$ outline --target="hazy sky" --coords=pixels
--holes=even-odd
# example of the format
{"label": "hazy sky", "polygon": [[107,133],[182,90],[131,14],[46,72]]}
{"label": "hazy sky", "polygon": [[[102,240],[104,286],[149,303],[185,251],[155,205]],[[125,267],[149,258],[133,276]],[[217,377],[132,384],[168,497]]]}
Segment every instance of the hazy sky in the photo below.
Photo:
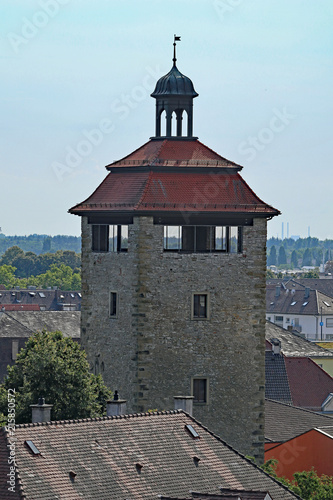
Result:
{"label": "hazy sky", "polygon": [[332,99],[333,0],[89,0],[2,0],[0,7],[1,76],[0,80],[1,118],[0,150],[1,154],[0,224],[5,234],[80,234],[80,218],[66,213],[70,207],[86,198],[106,176],[105,165],[130,153],[154,135],[155,100],[149,96],[157,79],[171,69],[173,34],[182,36],[177,51],[179,70],[191,78],[199,96],[194,102],[194,134],[205,144],[223,156],[244,166],[241,174],[261,199],[281,210],[282,215],[269,222],[269,236],[280,236],[283,222],[285,237],[289,226],[289,235],[308,236],[308,231],[321,239],[333,238]]}

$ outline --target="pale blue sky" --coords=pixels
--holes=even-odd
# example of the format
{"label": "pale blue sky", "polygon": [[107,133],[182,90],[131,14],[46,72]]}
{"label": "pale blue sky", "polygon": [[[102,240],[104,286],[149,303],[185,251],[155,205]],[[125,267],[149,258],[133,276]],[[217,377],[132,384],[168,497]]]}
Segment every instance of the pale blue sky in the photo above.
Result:
{"label": "pale blue sky", "polygon": [[153,91],[156,80],[171,68],[173,34],[182,35],[177,51],[179,70],[191,78],[199,95],[194,102],[194,132],[202,142],[227,158],[243,165],[242,176],[263,200],[281,210],[283,215],[269,222],[269,236],[281,236],[281,226],[289,224],[289,235],[307,236],[309,225],[311,237],[333,238],[332,169],[332,88],[333,0],[121,0],[4,0],[0,5],[1,117],[0,151],[1,155],[0,225],[4,234],[80,234],[80,218],[68,214],[67,209],[87,197],[106,176],[105,165],[128,154],[154,135],[154,100],[148,95]]}

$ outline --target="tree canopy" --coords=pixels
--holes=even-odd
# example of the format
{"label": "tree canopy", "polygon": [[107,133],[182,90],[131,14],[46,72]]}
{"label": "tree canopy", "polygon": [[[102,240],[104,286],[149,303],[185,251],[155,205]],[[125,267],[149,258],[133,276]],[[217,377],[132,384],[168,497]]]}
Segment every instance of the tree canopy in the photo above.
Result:
{"label": "tree canopy", "polygon": [[20,351],[14,365],[8,368],[8,377],[0,387],[0,419],[5,423],[7,408],[7,389],[15,389],[16,403],[16,423],[24,423],[31,422],[31,410],[29,405],[37,403],[40,397],[44,397],[46,402],[53,405],[51,416],[52,420],[72,419],[93,417],[105,415],[106,409],[106,402],[111,396],[111,392],[105,385],[101,376],[90,373],[89,366],[85,353],[77,342],[65,337],[59,331],[53,332],[44,331],[30,336],[25,348]]}
{"label": "tree canopy", "polygon": [[270,459],[261,466],[262,469],[270,475],[281,482],[304,500],[310,500],[314,498],[317,500],[333,500],[333,477],[325,475],[318,476],[317,472],[312,469],[309,471],[295,472],[293,475],[294,480],[290,481],[284,477],[279,477],[276,472],[278,461],[275,459]]}

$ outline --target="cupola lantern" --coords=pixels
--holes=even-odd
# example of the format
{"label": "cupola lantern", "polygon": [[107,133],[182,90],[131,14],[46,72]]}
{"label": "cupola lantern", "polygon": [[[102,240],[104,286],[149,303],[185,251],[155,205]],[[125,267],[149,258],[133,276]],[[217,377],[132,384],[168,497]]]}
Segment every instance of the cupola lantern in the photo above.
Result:
{"label": "cupola lantern", "polygon": [[[197,139],[193,137],[193,99],[199,95],[195,90],[192,81],[186,76],[179,71],[176,65],[176,41],[180,41],[180,37],[174,35],[174,49],[173,66],[170,72],[158,79],[154,92],[150,95],[156,99],[156,122],[155,137],[151,139],[159,139],[163,137],[175,139],[175,138],[188,139]],[[165,134],[162,134],[161,125],[161,119],[163,112],[165,112],[166,124]],[[187,114],[187,132],[185,136],[182,125],[184,114]],[[172,128],[172,118],[175,114],[176,122],[176,130],[174,135]]]}

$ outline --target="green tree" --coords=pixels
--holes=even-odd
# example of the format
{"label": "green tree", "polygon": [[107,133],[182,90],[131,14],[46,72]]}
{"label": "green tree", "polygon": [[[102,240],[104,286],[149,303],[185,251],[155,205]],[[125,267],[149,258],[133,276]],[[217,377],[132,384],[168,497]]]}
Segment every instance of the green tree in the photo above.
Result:
{"label": "green tree", "polygon": [[294,479],[291,484],[291,489],[303,499],[306,500],[310,500],[314,498],[317,500],[333,499],[333,478],[329,476],[323,475],[319,477],[315,471],[311,470],[312,471],[307,471],[297,472],[293,475]]}
{"label": "green tree", "polygon": [[312,254],[311,250],[307,247],[305,251],[304,252],[302,262],[302,266],[311,266],[312,264]]}
{"label": "green tree", "polygon": [[15,258],[22,257],[24,256],[24,251],[20,248],[17,246],[12,246],[12,247],[6,250],[0,261],[0,266],[5,265],[12,265]]}
{"label": "green tree", "polygon": [[269,266],[272,265],[276,265],[277,261],[277,254],[275,245],[273,245],[270,250],[270,252],[267,263]]}
{"label": "green tree", "polygon": [[4,285],[5,287],[10,288],[14,287],[15,285],[16,280],[15,273],[16,268],[10,265],[3,264],[5,265],[0,266],[0,284]]}
{"label": "green tree", "polygon": [[9,388],[15,389],[16,399],[16,423],[22,423],[31,422],[31,410],[29,405],[37,403],[40,396],[45,398],[46,402],[53,405],[51,416],[53,420],[84,418],[102,416],[106,409],[106,400],[111,397],[111,392],[105,385],[101,377],[90,373],[86,355],[77,342],[63,336],[61,332],[49,332],[43,331],[30,337],[25,348],[21,350],[14,365],[8,368],[8,377],[0,387],[0,413],[4,419],[7,409],[7,392]]}
{"label": "green tree", "polygon": [[52,240],[51,237],[46,237],[43,242],[43,246],[42,249],[43,253],[45,252],[49,252],[51,249],[51,244]]}
{"label": "green tree", "polygon": [[291,263],[294,268],[297,268],[298,266],[298,258],[296,250],[293,250],[291,256]]}
{"label": "green tree", "polygon": [[279,248],[278,259],[278,265],[282,265],[287,264],[287,259],[285,249],[283,245],[282,244]]}

